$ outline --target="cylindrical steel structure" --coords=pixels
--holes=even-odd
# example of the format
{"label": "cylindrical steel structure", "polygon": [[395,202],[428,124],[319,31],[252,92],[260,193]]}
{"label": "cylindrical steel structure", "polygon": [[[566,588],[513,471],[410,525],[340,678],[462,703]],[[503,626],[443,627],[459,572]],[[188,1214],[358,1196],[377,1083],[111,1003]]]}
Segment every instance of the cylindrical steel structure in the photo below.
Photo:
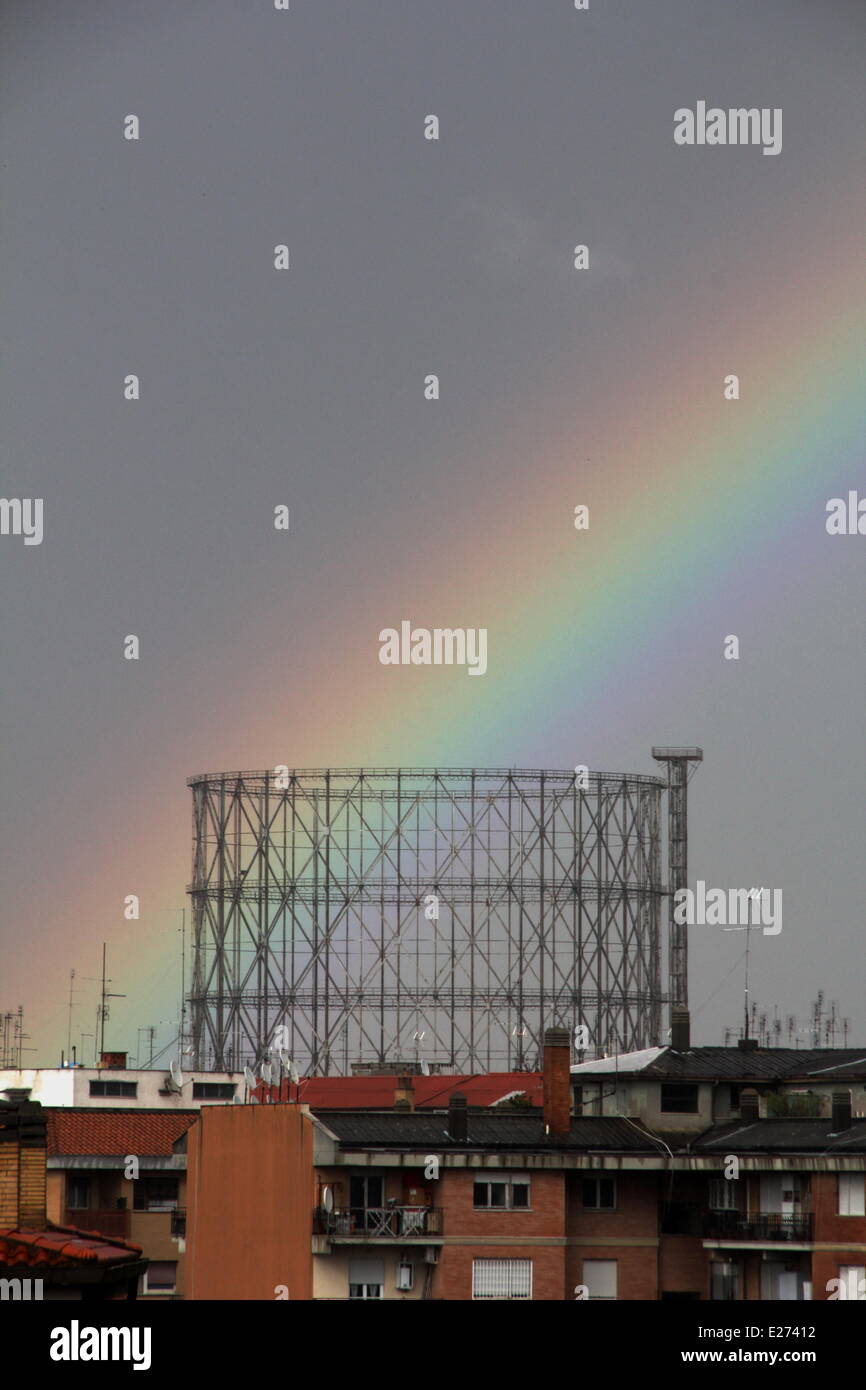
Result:
{"label": "cylindrical steel structure", "polygon": [[414,1061],[464,1073],[536,1067],[547,1026],[585,1027],[585,1056],[642,1048],[660,1041],[662,994],[660,967],[660,799],[666,781],[650,776],[591,773],[581,779],[572,771],[449,769],[272,770],[192,777],[194,830],[192,1038],[195,1067],[234,1070],[262,1059],[278,1039],[303,1074],[349,1074],[356,1062],[385,1066]]}

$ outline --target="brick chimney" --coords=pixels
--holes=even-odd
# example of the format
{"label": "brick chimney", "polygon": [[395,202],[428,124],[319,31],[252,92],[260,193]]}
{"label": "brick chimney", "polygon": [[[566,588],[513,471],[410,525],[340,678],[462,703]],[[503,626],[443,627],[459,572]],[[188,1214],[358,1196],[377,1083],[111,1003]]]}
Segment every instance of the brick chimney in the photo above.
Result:
{"label": "brick chimney", "polygon": [[851,1129],[852,1107],[851,1091],[833,1091],[832,1096],[832,1133],[840,1133]]}
{"label": "brick chimney", "polygon": [[24,1101],[0,1107],[0,1229],[38,1229],[46,1226],[46,1167],[47,1149],[45,1117],[41,1105],[35,1102]]}
{"label": "brick chimney", "polygon": [[394,1109],[413,1112],[415,1108],[415,1093],[413,1081],[411,1075],[400,1075],[397,1079],[394,1102]]}
{"label": "brick chimney", "polygon": [[99,1069],[122,1070],[127,1070],[127,1053],[116,1051],[103,1051],[100,1056],[98,1067]]}
{"label": "brick chimney", "polygon": [[449,1101],[447,1131],[451,1139],[457,1142],[466,1142],[468,1137],[468,1113],[466,1096],[462,1093],[456,1092],[451,1095]]}
{"label": "brick chimney", "polygon": [[555,1027],[546,1029],[544,1036],[543,1071],[543,1113],[546,1133],[552,1136],[562,1136],[569,1133],[571,1120],[570,1034],[567,1029]]}
{"label": "brick chimney", "polygon": [[674,1005],[671,1009],[671,1019],[670,1042],[671,1049],[677,1052],[687,1052],[690,1048],[690,1017],[688,1008]]}

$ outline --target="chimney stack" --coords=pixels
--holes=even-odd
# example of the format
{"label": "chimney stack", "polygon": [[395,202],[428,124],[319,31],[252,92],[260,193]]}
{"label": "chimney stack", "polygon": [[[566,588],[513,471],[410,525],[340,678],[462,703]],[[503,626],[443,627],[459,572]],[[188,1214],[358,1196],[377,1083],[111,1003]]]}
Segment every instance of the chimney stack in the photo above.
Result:
{"label": "chimney stack", "polygon": [[559,1027],[545,1029],[544,1038],[543,1071],[543,1113],[546,1133],[552,1136],[562,1136],[569,1133],[571,1121],[570,1035],[567,1029]]}
{"label": "chimney stack", "polygon": [[46,1120],[41,1104],[22,1100],[0,1110],[0,1228],[39,1229],[46,1225]]}
{"label": "chimney stack", "polygon": [[397,1079],[395,1092],[394,1109],[414,1111],[415,1107],[415,1094],[413,1081],[411,1075],[400,1075]]}
{"label": "chimney stack", "polygon": [[851,1129],[852,1108],[851,1091],[833,1091],[832,1096],[832,1133],[840,1133]]}
{"label": "chimney stack", "polygon": [[745,1088],[740,1093],[740,1113],[743,1123],[755,1123],[760,1119],[759,1105],[759,1099],[757,1091],[752,1088]]}
{"label": "chimney stack", "polygon": [[97,1067],[101,1069],[118,1070],[127,1070],[127,1053],[115,1051],[103,1051],[100,1056],[100,1060]]}
{"label": "chimney stack", "polygon": [[466,1143],[468,1136],[468,1113],[466,1096],[462,1093],[457,1092],[452,1094],[449,1100],[447,1130],[451,1139],[457,1142]]}
{"label": "chimney stack", "polygon": [[690,1048],[690,1016],[688,1008],[674,1004],[671,1008],[671,1018],[670,1047],[677,1052],[687,1052]]}

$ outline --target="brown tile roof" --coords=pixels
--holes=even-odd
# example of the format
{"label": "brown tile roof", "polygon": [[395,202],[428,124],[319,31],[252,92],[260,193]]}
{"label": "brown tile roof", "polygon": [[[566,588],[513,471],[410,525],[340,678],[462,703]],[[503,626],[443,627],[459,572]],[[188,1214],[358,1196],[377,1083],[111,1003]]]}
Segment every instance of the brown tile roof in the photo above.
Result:
{"label": "brown tile roof", "polygon": [[172,1156],[174,1144],[198,1117],[198,1111],[117,1110],[86,1108],[56,1108],[47,1110],[47,1150],[50,1155],[122,1156],[129,1153],[145,1156]]}
{"label": "brown tile roof", "polygon": [[132,1243],[96,1234],[89,1234],[74,1228],[48,1224],[44,1229],[0,1231],[0,1268],[22,1266],[51,1269],[75,1267],[80,1264],[115,1265],[138,1261],[142,1253],[142,1248]]}

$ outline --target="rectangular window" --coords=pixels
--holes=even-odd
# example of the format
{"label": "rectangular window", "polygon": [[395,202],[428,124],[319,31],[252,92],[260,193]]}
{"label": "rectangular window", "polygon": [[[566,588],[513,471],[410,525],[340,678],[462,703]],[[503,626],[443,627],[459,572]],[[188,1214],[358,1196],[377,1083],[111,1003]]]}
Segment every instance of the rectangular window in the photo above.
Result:
{"label": "rectangular window", "polygon": [[709,1206],[711,1211],[735,1211],[739,1209],[738,1194],[739,1190],[738,1181],[734,1179],[709,1179]]}
{"label": "rectangular window", "polygon": [[236,1095],[236,1087],[234,1083],[193,1082],[193,1099],[231,1100]]}
{"label": "rectangular window", "polygon": [[89,1094],[93,1097],[137,1098],[137,1082],[119,1081],[89,1080]]}
{"label": "rectangular window", "polygon": [[474,1259],[473,1263],[472,1294],[473,1299],[532,1299],[532,1261],[527,1259]]}
{"label": "rectangular window", "polygon": [[681,1114],[698,1112],[698,1086],[694,1084],[667,1083],[661,1085],[661,1112]]}
{"label": "rectangular window", "polygon": [[70,1174],[67,1178],[67,1195],[66,1206],[68,1210],[83,1210],[89,1208],[89,1178]]}
{"label": "rectangular window", "polygon": [[493,1180],[476,1180],[473,1185],[473,1204],[476,1209],[527,1210],[530,1205],[530,1179],[518,1178],[508,1178]]}
{"label": "rectangular window", "polygon": [[144,1276],[144,1293],[174,1293],[176,1288],[177,1261],[150,1261]]}
{"label": "rectangular window", "polygon": [[737,1301],[737,1268],[735,1263],[723,1261],[714,1261],[711,1266],[711,1299],[715,1301]]}
{"label": "rectangular window", "polygon": [[583,1178],[582,1183],[582,1204],[585,1209],[596,1210],[614,1210],[616,1205],[616,1197],[615,1180],[611,1178]]}
{"label": "rectangular window", "polygon": [[174,1173],[146,1173],[136,1180],[134,1186],[134,1210],[155,1212],[162,1211],[172,1211],[177,1207],[178,1193],[178,1175]]}
{"label": "rectangular window", "polygon": [[838,1178],[838,1214],[844,1216],[866,1216],[866,1207],[864,1201],[864,1174],[860,1173],[840,1174]]}
{"label": "rectangular window", "polygon": [[573,1100],[573,1113],[577,1118],[583,1115],[583,1085],[575,1085],[572,1090]]}
{"label": "rectangular window", "polygon": [[589,1299],[617,1300],[617,1260],[583,1260],[583,1282],[587,1287]]}
{"label": "rectangular window", "polygon": [[866,1302],[866,1266],[858,1266],[848,1265],[839,1267],[839,1277],[842,1282],[842,1287],[839,1291],[839,1298]]}
{"label": "rectangular window", "polygon": [[384,1295],[384,1272],[385,1266],[384,1259],[350,1258],[348,1268],[349,1299],[382,1299]]}

